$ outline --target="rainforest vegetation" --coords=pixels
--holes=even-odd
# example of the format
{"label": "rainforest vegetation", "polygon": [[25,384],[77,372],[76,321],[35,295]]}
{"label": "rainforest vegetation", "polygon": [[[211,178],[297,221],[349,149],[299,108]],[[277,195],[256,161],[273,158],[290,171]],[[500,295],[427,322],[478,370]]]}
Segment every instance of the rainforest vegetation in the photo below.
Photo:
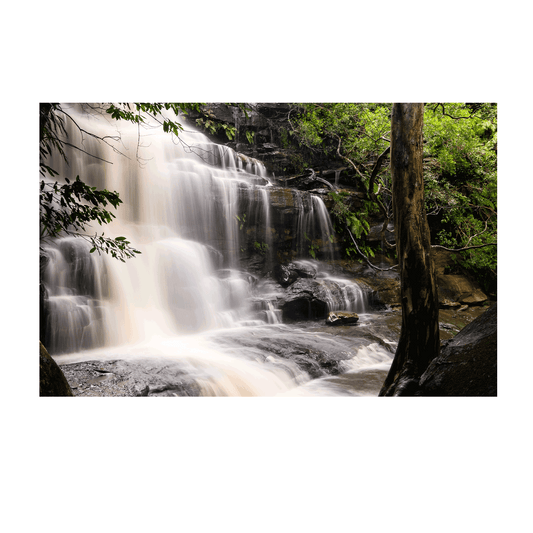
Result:
{"label": "rainforest vegetation", "polygon": [[[470,271],[491,294],[496,293],[497,243],[497,105],[492,103],[429,103],[424,106],[423,127],[423,170],[425,194],[425,206],[431,230],[432,245],[456,251],[455,259],[458,266]],[[383,230],[393,221],[391,170],[389,160],[392,104],[308,103],[294,105],[289,115],[289,137],[312,153],[322,153],[331,157],[340,157],[353,169],[354,185],[365,192],[366,199],[361,210],[357,212],[350,211],[343,203],[343,193],[331,192],[337,204],[333,213],[341,223],[340,228],[345,224],[356,238],[360,239],[369,231],[369,216],[380,216],[384,219]],[[353,241],[345,234],[346,252],[351,257],[357,255]],[[364,252],[372,256],[373,251],[368,248]],[[388,247],[394,254],[394,246]]]}

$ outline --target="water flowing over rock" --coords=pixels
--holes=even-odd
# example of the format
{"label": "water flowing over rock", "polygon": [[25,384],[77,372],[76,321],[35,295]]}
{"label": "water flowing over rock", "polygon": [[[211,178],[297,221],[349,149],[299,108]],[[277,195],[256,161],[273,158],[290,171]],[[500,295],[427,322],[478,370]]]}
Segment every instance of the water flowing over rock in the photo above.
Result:
{"label": "water flowing over rock", "polygon": [[359,321],[359,317],[357,313],[353,313],[342,311],[338,311],[336,312],[329,312],[328,316],[326,320],[326,324],[332,326],[337,326],[355,324]]}
{"label": "water flowing over rock", "polygon": [[313,264],[307,261],[295,261],[297,262],[292,262],[286,265],[279,264],[275,265],[272,273],[275,280],[283,286],[288,286],[295,282],[299,278],[315,278],[317,274],[317,269]]}
{"label": "water flowing over rock", "polygon": [[325,319],[329,311],[341,309],[365,311],[365,298],[362,289],[356,284],[345,280],[333,278],[316,279],[300,278],[289,286],[283,300],[281,307],[285,321]]}

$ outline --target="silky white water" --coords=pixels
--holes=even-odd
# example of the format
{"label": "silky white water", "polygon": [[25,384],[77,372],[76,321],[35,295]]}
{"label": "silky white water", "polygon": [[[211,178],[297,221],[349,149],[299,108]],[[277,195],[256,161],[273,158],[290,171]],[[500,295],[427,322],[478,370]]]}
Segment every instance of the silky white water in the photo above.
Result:
{"label": "silky white water", "polygon": [[[289,343],[292,350],[335,350],[335,341],[326,335],[317,336],[282,323],[270,292],[244,271],[239,259],[242,246],[242,228],[256,228],[258,243],[268,262],[273,262],[269,198],[272,182],[262,164],[213,142],[186,123],[178,140],[155,128],[141,128],[125,122],[117,123],[104,114],[86,113],[75,106],[67,110],[79,127],[68,127],[69,142],[85,151],[68,150],[69,165],[57,157],[50,165],[71,180],[78,176],[89,185],[118,191],[123,201],[112,224],[93,228],[111,237],[125,236],[142,254],[123,263],[104,254],[89,253],[90,245],[82,238],[68,237],[41,246],[49,259],[41,277],[47,292],[46,346],[59,363],[96,359],[149,360],[164,367],[169,361],[199,387],[202,395],[265,396],[293,394],[331,395],[339,393],[335,387],[323,386],[289,357],[279,357],[280,349],[273,342]],[[302,205],[297,223],[299,253],[307,252],[307,241],[317,237],[326,243],[333,230],[323,202],[314,195],[303,198],[299,192],[294,195]],[[341,288],[342,297],[328,306],[365,313],[364,295],[358,285],[347,280],[330,279]],[[390,364],[390,352],[378,345],[376,357],[369,358],[361,346],[352,349],[342,371],[352,371],[365,365]],[[120,141],[112,141],[114,149],[80,132],[80,128],[102,137],[120,135]]]}

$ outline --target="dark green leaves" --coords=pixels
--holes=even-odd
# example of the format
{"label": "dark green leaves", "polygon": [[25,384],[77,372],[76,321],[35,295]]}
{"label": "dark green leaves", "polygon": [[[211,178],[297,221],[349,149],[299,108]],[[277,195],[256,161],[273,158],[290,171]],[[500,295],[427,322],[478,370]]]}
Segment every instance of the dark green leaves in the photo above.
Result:
{"label": "dark green leaves", "polygon": [[114,214],[104,208],[109,204],[115,209],[122,203],[117,192],[97,189],[86,184],[77,176],[75,180],[61,185],[57,182],[52,183],[42,180],[40,186],[40,235],[42,240],[46,240],[64,235],[73,235],[85,238],[93,244],[91,253],[97,250],[106,252],[119,259],[134,257],[134,253],[141,253],[132,248],[126,238],[121,236],[115,239],[102,236],[87,236],[86,232],[92,223],[96,222],[100,225],[109,223],[115,218]]}

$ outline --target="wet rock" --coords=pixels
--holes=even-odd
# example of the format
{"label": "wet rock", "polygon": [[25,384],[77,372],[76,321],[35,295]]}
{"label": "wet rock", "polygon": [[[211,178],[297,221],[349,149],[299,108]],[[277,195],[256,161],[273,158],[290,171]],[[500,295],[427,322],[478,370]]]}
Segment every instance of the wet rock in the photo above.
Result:
{"label": "wet rock", "polygon": [[[236,340],[243,346],[257,348],[263,352],[272,354],[274,359],[279,358],[289,360],[296,365],[302,370],[308,373],[311,378],[314,379],[328,375],[338,375],[342,370],[341,362],[354,356],[353,352],[321,347],[317,345],[313,345],[309,343],[309,339],[294,337],[273,338],[269,337],[263,337],[255,338],[247,336],[243,336],[238,339],[232,339],[232,343]],[[267,356],[266,361],[272,362],[271,358]]]}
{"label": "wet rock", "polygon": [[317,268],[309,261],[294,261],[288,265],[289,270],[294,271],[299,278],[308,278],[312,279],[316,278],[317,274]]}
{"label": "wet rock", "polygon": [[273,278],[281,285],[285,287],[290,285],[300,278],[305,278],[314,279],[317,275],[317,269],[310,261],[295,261],[285,265],[279,264],[274,266],[272,273]]}
{"label": "wet rock", "polygon": [[303,279],[297,280],[289,286],[283,302],[280,307],[281,308],[284,321],[313,320],[325,318],[328,311],[328,299],[330,299],[330,289],[339,291],[336,286],[327,280]]}
{"label": "wet rock", "polygon": [[329,312],[328,316],[326,320],[326,324],[332,326],[351,325],[356,324],[359,320],[359,315],[353,312],[339,311]]}
{"label": "wet rock", "polygon": [[495,303],[492,307],[461,330],[456,336],[444,343],[439,356],[432,361],[420,379],[416,396],[497,396],[497,307]]}
{"label": "wet rock", "polygon": [[40,343],[40,396],[73,396],[73,393],[61,369],[49,354],[41,342]]}
{"label": "wet rock", "polygon": [[388,305],[390,306],[399,305],[401,300],[400,295],[400,283],[399,276],[396,272],[390,271],[389,272],[369,275],[363,278],[362,280],[369,288],[371,292],[371,303],[373,307],[378,307],[381,305]]}
{"label": "wet rock", "polygon": [[224,257],[222,253],[217,249],[212,246],[208,245],[204,245],[215,268],[221,268],[222,266],[224,261]]}
{"label": "wet rock", "polygon": [[278,264],[273,267],[272,274],[273,279],[281,285],[285,287],[290,285],[295,282],[298,277],[295,271],[291,271],[286,265]]}
{"label": "wet rock", "polygon": [[133,362],[121,360],[111,361],[87,361],[79,363],[65,364],[61,368],[73,391],[73,396],[110,397],[177,396],[197,396],[201,395],[200,387],[189,378],[179,369],[170,365],[154,364],[151,360]]}
{"label": "wet rock", "polygon": [[240,279],[246,282],[252,286],[257,283],[258,278],[250,273],[245,271],[233,269],[221,269],[216,272],[219,279]]}
{"label": "wet rock", "polygon": [[459,307],[462,305],[458,302],[455,302],[445,298],[440,301],[439,302],[439,307],[442,308],[454,308]]}

